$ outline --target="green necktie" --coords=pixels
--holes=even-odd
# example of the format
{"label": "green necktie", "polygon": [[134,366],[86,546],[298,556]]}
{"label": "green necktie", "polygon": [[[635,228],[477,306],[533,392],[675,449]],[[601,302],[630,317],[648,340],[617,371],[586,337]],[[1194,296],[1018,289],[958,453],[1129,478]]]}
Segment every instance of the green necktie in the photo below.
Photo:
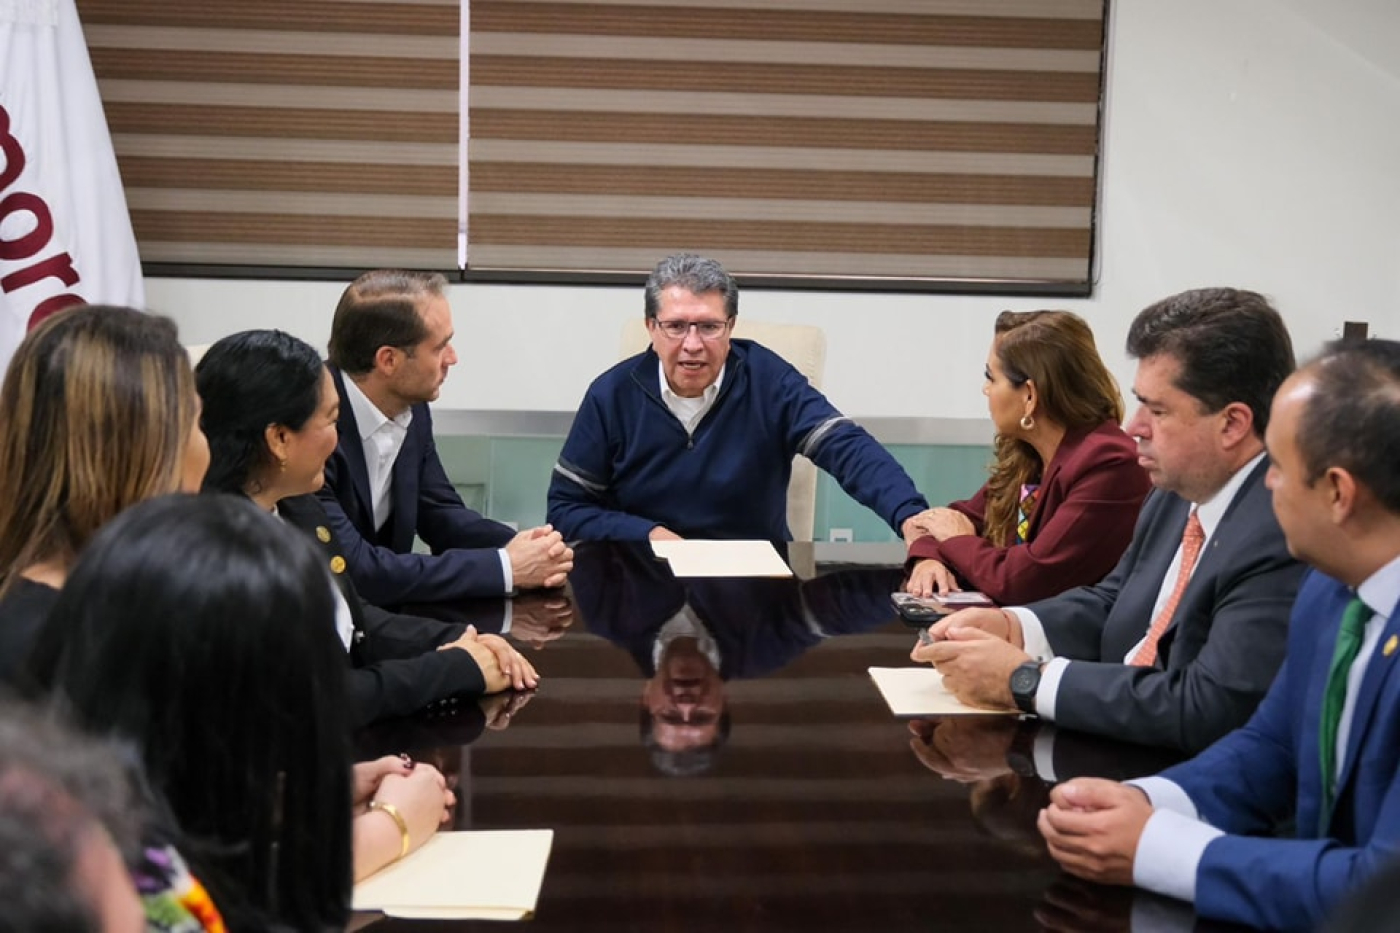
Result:
{"label": "green necktie", "polygon": [[1346,697],[1349,674],[1363,641],[1365,624],[1373,613],[1359,597],[1353,597],[1346,607],[1342,619],[1329,669],[1319,724],[1319,744],[1322,796],[1319,818],[1319,837],[1326,836],[1335,800],[1337,774],[1336,753],[1338,728]]}

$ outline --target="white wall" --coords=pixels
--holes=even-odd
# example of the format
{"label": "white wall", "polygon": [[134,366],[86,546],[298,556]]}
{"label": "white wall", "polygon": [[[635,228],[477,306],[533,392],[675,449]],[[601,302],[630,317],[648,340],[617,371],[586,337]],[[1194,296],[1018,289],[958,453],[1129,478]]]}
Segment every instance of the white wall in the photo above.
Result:
{"label": "white wall", "polygon": [[[1121,349],[1130,318],[1152,300],[1189,287],[1234,284],[1271,295],[1288,322],[1301,356],[1337,334],[1342,320],[1369,320],[1373,335],[1400,337],[1400,3],[1385,0],[1115,0],[1111,13],[1111,53],[1101,209],[1099,281],[1091,300],[1053,302],[1086,316],[1098,336],[1101,351],[1127,390],[1133,372]],[[1044,300],[749,290],[743,296],[740,313],[756,318],[817,323],[829,334],[826,392],[840,408],[855,416],[984,417],[980,375],[993,317],[1000,309],[1045,307]],[[572,410],[590,379],[615,360],[622,321],[641,312],[640,288],[463,285],[452,290],[461,362],[445,385],[441,404],[454,408]],[[281,327],[322,347],[342,284],[147,279],[149,305],[176,318],[188,343],[200,343],[248,327]]]}

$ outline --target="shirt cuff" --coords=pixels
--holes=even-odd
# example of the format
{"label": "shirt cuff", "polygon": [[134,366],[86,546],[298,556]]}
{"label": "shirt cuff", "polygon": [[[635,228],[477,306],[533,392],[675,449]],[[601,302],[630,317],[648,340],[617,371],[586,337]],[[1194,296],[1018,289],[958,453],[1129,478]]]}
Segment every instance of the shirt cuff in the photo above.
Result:
{"label": "shirt cuff", "polygon": [[1057,693],[1062,677],[1070,662],[1063,658],[1053,658],[1042,667],[1041,677],[1035,698],[1036,713],[1040,718],[1050,721],[1055,719]]}
{"label": "shirt cuff", "polygon": [[1199,863],[1208,844],[1223,834],[1219,829],[1176,812],[1156,809],[1149,818],[1139,839],[1134,858],[1133,879],[1135,885],[1150,891],[1194,903]]}
{"label": "shirt cuff", "polygon": [[513,601],[507,598],[504,602],[503,616],[501,627],[499,633],[504,636],[510,632],[513,619]]}
{"label": "shirt cuff", "polygon": [[1199,820],[1199,812],[1187,793],[1177,784],[1169,779],[1156,776],[1151,776],[1124,782],[1143,791],[1155,809],[1173,812],[1193,820]]}
{"label": "shirt cuff", "polygon": [[498,550],[498,554],[502,567],[504,588],[502,592],[506,595],[511,594],[514,590],[513,574],[510,559],[506,549],[503,548]]}
{"label": "shirt cuff", "polygon": [[1012,613],[1019,621],[1022,629],[1023,649],[1031,658],[1042,661],[1052,659],[1054,655],[1039,619],[1031,610],[1023,607],[1005,607],[1004,611]]}

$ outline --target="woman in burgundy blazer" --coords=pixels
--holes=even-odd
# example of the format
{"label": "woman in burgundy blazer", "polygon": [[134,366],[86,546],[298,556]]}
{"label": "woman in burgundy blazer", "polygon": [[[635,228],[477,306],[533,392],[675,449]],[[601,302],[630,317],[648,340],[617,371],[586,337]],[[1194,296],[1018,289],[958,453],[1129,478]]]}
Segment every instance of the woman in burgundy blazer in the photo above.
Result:
{"label": "woman in burgundy blazer", "polygon": [[1022,604],[1100,580],[1115,564],[1129,543],[1140,506],[1151,485],[1138,463],[1135,443],[1118,427],[1124,413],[1118,388],[1098,355],[1089,326],[1078,316],[1066,311],[1007,312],[998,316],[983,389],[997,433],[991,478],[973,497],[922,513],[917,522],[924,535],[910,543],[906,590],[918,596],[958,589],[980,590],[999,604]]}

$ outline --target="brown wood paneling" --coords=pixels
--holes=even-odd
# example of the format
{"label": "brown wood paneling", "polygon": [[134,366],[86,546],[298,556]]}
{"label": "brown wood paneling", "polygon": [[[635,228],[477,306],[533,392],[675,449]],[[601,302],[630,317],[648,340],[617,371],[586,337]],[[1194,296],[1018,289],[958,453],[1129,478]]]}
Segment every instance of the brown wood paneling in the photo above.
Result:
{"label": "brown wood paneling", "polygon": [[655,38],[763,39],[769,41],[803,41],[1084,50],[1098,50],[1103,30],[1099,20],[1002,17],[932,16],[791,10],[748,10],[728,8],[704,8],[701,3],[684,8],[637,5],[598,5],[501,2],[497,0],[472,0],[470,28],[476,33],[515,32]]}
{"label": "brown wood paneling", "polygon": [[1030,206],[1079,206],[1092,203],[1094,183],[1092,178],[767,169],[646,166],[577,165],[564,168],[556,164],[473,162],[470,183],[474,191],[593,194],[718,196],[813,200],[846,200],[968,204],[1022,204]]}
{"label": "brown wood paneling", "polygon": [[998,70],[742,63],[724,63],[475,55],[470,65],[473,85],[741,93],[768,93],[973,100],[1003,100],[1088,103],[1098,100],[1099,80],[1096,74]]}
{"label": "brown wood paneling", "polygon": [[454,166],[421,166],[393,164],[277,161],[146,157],[119,156],[119,167],[125,186],[135,188],[200,189],[329,193],[350,193],[457,196],[458,169]]}
{"label": "brown wood paneling", "polygon": [[468,220],[472,237],[495,245],[624,247],[682,243],[698,251],[739,250],[833,251],[856,253],[940,254],[982,256],[1077,258],[1089,256],[1089,231],[1077,229],[916,225],[856,223],[849,224],[754,221],[731,222],[662,218],[597,218],[495,215],[473,213]]}
{"label": "brown wood paneling", "polygon": [[80,17],[83,23],[212,29],[231,29],[435,36],[459,34],[461,14],[456,6],[403,3],[380,4],[337,0],[239,0],[225,3],[195,2],[191,0],[76,0]]}
{"label": "brown wood paneling", "polygon": [[923,121],[880,119],[827,119],[784,117],[706,115],[703,119],[679,118],[674,114],[473,109],[471,113],[472,136],[476,139],[498,139],[771,146],[916,151],[927,150],[1089,155],[1096,151],[1096,127],[1037,124]]}
{"label": "brown wood paneling", "polygon": [[459,83],[459,63],[454,60],[427,60],[404,58],[357,58],[342,56],[318,56],[161,50],[156,52],[134,49],[99,48],[90,49],[94,70],[100,79],[136,79],[187,82],[210,82],[272,84],[293,84],[346,87],[387,87],[409,89],[455,90]]}

